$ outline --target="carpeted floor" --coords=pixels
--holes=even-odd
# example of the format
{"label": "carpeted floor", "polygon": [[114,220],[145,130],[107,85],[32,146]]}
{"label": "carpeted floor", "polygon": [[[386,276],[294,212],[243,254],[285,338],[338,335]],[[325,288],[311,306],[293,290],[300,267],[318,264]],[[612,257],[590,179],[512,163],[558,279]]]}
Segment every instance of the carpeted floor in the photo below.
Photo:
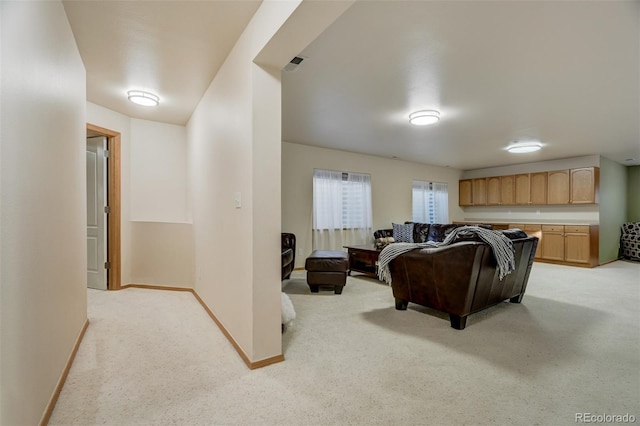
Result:
{"label": "carpeted floor", "polygon": [[89,326],[49,424],[84,425],[100,424],[129,425],[559,425],[575,425],[577,412],[595,415],[634,415],[640,422],[640,264],[620,261],[589,270],[535,262],[524,301],[521,305],[504,303],[469,318],[465,331],[454,331],[445,315],[410,303],[408,311],[395,311],[390,287],[363,276],[350,277],[342,295],[326,291],[311,295],[304,279],[304,271],[297,271],[284,288],[295,306],[297,318],[283,336],[284,362],[251,372],[190,293],[129,289],[118,292],[89,291]]}

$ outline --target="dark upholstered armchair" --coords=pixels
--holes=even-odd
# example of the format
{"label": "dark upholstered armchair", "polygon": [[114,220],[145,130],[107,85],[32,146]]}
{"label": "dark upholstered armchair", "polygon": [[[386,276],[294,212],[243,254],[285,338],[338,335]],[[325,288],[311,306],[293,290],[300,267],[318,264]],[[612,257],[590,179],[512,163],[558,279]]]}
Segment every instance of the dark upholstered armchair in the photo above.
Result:
{"label": "dark upholstered armchair", "polygon": [[621,257],[632,260],[640,261],[640,222],[627,222],[622,225],[622,231],[620,241],[620,245]]}
{"label": "dark upholstered armchair", "polygon": [[295,264],[296,238],[294,234],[290,233],[282,233],[282,244],[281,248],[282,252],[282,280],[288,279],[293,271]]}

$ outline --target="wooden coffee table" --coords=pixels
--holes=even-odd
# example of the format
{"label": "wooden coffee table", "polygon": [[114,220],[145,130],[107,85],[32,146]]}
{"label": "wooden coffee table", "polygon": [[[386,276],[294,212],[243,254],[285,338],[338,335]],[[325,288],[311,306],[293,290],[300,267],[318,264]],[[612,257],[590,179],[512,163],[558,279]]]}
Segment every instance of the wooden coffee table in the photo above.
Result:
{"label": "wooden coffee table", "polygon": [[352,271],[356,271],[377,279],[377,267],[378,259],[381,249],[376,248],[373,244],[366,245],[344,246],[348,251],[349,257],[349,271],[348,273],[350,276]]}

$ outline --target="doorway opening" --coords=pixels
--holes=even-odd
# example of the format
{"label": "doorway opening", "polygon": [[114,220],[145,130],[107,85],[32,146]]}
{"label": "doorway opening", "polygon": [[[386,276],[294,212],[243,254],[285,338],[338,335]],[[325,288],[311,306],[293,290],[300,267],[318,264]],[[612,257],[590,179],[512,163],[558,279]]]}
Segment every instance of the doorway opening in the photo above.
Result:
{"label": "doorway opening", "polygon": [[109,152],[107,159],[107,177],[106,181],[107,203],[108,210],[106,221],[107,226],[106,241],[106,254],[107,263],[106,267],[107,275],[107,290],[117,290],[121,289],[121,211],[120,182],[121,158],[120,154],[121,150],[121,137],[120,133],[91,124],[87,123],[87,137],[104,136],[107,140],[107,148]]}

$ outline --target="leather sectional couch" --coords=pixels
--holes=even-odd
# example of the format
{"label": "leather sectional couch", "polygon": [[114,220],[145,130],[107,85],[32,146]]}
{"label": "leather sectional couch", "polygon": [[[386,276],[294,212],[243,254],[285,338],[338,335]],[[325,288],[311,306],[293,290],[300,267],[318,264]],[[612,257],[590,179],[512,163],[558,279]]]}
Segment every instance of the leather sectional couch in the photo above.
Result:
{"label": "leather sectional couch", "polygon": [[[448,313],[452,328],[465,329],[467,316],[509,299],[512,303],[519,303],[524,295],[538,242],[537,237],[528,237],[523,231],[517,230],[500,231],[512,240],[514,246],[516,270],[500,281],[496,268],[497,264],[490,246],[479,240],[473,241],[465,240],[446,246],[424,250],[417,249],[397,257],[389,265],[392,278],[392,287],[397,310],[406,310],[409,302],[415,303]],[[413,232],[413,240],[417,243],[432,241],[441,242],[453,229],[466,225],[460,224],[434,224],[414,223]],[[374,238],[393,237],[393,228],[374,231]],[[492,229],[491,225],[478,225],[487,229]]]}
{"label": "leather sectional couch", "polygon": [[[418,243],[433,241],[440,242],[444,240],[446,236],[450,232],[455,228],[467,225],[462,224],[436,224],[405,222],[405,224],[409,224],[413,223],[413,242]],[[374,232],[374,237],[375,239],[387,237],[393,237],[393,229],[382,229]],[[478,225],[487,229],[492,229],[492,225]]]}
{"label": "leather sectional couch", "polygon": [[417,249],[403,254],[393,259],[389,265],[392,278],[392,289],[397,310],[406,310],[409,302],[420,304],[449,314],[450,322],[453,328],[461,330],[465,328],[467,316],[509,299],[513,303],[519,303],[524,295],[538,242],[537,237],[529,237],[520,230],[499,231],[511,239],[515,250],[515,270],[500,281],[496,261],[490,246],[484,242],[464,240],[450,245],[423,250]]}

